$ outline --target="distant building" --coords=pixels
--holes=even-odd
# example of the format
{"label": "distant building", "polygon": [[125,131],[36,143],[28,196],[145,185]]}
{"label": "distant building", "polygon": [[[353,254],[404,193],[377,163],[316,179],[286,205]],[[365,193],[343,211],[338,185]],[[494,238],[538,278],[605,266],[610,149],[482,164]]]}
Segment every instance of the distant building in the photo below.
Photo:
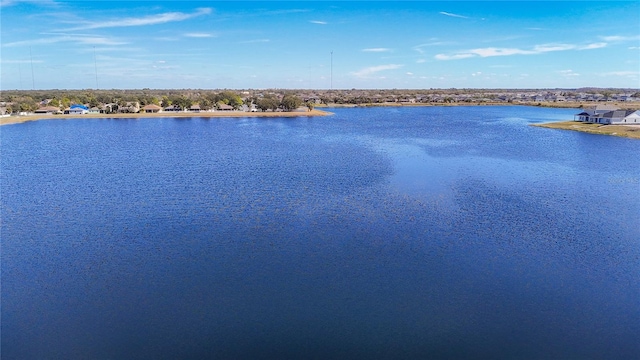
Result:
{"label": "distant building", "polygon": [[145,113],[158,113],[162,111],[163,110],[162,107],[154,104],[147,104],[149,105],[145,105],[142,109]]}
{"label": "distant building", "polygon": [[50,106],[44,106],[46,107],[42,107],[34,111],[35,114],[56,114],[60,113],[60,109],[58,107]]}
{"label": "distant building", "polygon": [[171,105],[169,106],[164,108],[164,111],[167,112],[177,112],[182,111],[182,108],[178,105]]}
{"label": "distant building", "polygon": [[598,122],[602,115],[608,112],[618,110],[618,108],[614,106],[608,105],[598,105],[596,106],[592,106],[585,108],[581,113],[574,115],[574,120],[583,122],[598,123]]}
{"label": "distant building", "polygon": [[79,104],[73,104],[68,108],[64,110],[64,114],[75,115],[88,114],[89,110],[87,106]]}
{"label": "distant building", "polygon": [[575,115],[574,118],[577,121],[600,124],[640,124],[640,111],[636,110],[620,110],[614,106],[604,105],[599,105],[586,109],[581,113]]}
{"label": "distant building", "polygon": [[140,106],[139,102],[135,101],[137,102],[127,102],[124,106],[120,106],[118,109],[119,114],[120,113],[138,113],[140,110]]}
{"label": "distant building", "polygon": [[634,110],[616,110],[605,113],[601,116],[600,123],[605,124],[640,124],[640,111]]}
{"label": "distant building", "polygon": [[223,111],[232,111],[235,109],[231,106],[223,103],[218,103],[217,106],[218,110]]}

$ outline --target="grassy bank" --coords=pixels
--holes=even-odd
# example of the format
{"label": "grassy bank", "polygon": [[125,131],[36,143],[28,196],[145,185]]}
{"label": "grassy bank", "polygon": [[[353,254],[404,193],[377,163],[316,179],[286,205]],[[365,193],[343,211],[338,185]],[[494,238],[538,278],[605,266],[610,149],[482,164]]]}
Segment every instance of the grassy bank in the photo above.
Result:
{"label": "grassy bank", "polygon": [[151,118],[223,118],[256,117],[266,118],[281,117],[302,117],[325,116],[332,114],[329,112],[315,109],[307,112],[211,112],[189,113],[184,112],[170,113],[165,112],[159,113],[145,113],[123,114],[96,114],[74,115],[37,115],[15,116],[0,118],[0,125],[6,125],[46,119],[51,120],[86,119],[128,119]]}
{"label": "grassy bank", "polygon": [[530,124],[534,126],[555,129],[578,131],[595,134],[619,136],[629,138],[640,139],[640,125],[608,125],[584,123],[573,121],[564,121],[562,122],[557,122],[537,124]]}

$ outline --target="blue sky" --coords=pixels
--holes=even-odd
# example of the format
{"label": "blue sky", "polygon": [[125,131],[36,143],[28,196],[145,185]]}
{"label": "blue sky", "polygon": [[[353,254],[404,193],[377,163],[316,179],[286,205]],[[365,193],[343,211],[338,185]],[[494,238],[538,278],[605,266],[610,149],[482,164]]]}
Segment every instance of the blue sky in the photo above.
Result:
{"label": "blue sky", "polygon": [[639,1],[537,2],[424,1],[394,2],[351,1],[347,2],[309,1],[268,2],[150,1],[35,1],[1,0],[1,89],[178,88],[229,89],[294,88],[334,89],[445,88],[515,88],[640,87],[640,5]]}

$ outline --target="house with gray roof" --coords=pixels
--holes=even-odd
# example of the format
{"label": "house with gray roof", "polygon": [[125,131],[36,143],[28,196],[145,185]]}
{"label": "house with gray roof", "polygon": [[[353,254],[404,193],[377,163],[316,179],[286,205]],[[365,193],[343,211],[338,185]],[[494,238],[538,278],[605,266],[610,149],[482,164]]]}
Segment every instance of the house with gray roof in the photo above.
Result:
{"label": "house with gray roof", "polygon": [[621,110],[615,107],[606,105],[597,105],[599,106],[592,107],[574,116],[574,120],[579,121],[600,124],[620,124],[624,125],[626,124],[631,125],[636,124],[640,125],[640,110]]}
{"label": "house with gray roof", "polygon": [[621,125],[630,124],[636,124],[640,125],[640,111],[634,110],[615,110],[602,114],[601,118],[600,123],[605,124],[617,124]]}
{"label": "house with gray roof", "polygon": [[584,109],[581,113],[574,115],[574,120],[584,122],[599,123],[602,115],[608,112],[612,111],[619,110],[617,107],[609,105],[597,105],[595,106],[591,106]]}

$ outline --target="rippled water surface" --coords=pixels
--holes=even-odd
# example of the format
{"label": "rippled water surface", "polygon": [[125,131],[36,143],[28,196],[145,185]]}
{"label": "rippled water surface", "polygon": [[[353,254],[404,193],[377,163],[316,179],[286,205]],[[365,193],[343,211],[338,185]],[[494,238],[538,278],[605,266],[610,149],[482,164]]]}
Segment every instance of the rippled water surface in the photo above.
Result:
{"label": "rippled water surface", "polygon": [[1,191],[2,359],[297,358],[640,358],[640,141],[526,126],[538,122],[572,119],[576,110],[513,107],[335,109],[335,116],[322,118],[238,119],[48,120],[1,127]]}

